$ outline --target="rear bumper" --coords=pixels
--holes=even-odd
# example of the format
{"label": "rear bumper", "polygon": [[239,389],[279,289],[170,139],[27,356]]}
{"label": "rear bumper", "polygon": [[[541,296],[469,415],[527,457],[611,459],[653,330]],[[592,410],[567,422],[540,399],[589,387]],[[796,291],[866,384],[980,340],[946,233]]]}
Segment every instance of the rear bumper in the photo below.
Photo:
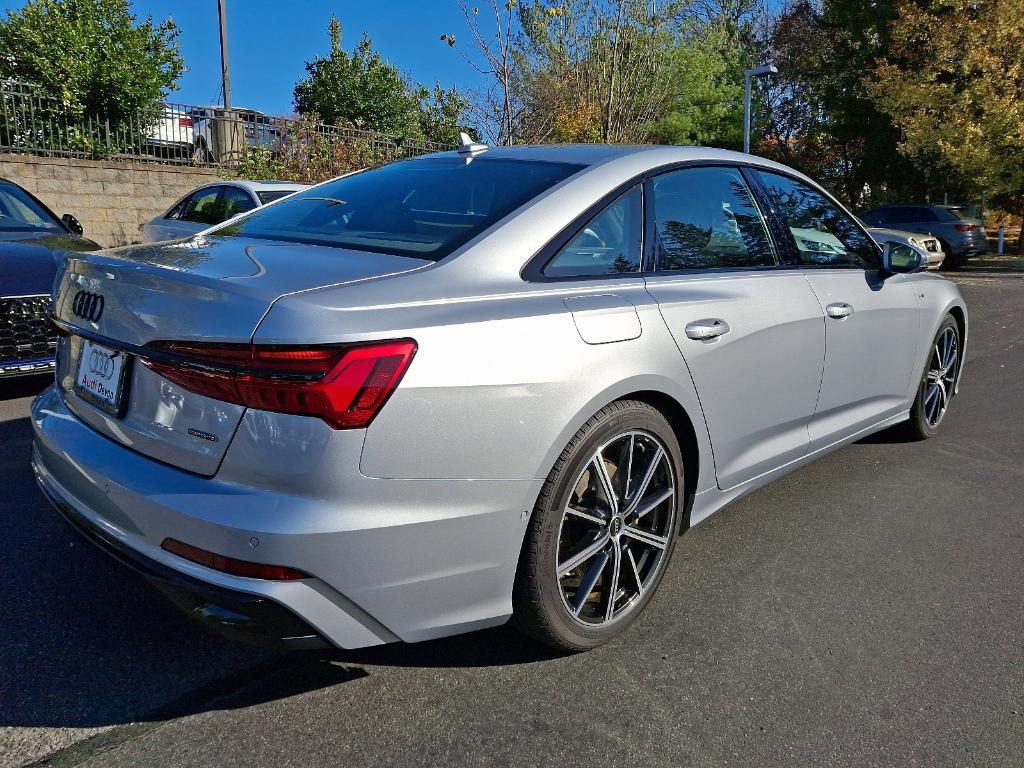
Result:
{"label": "rear bumper", "polygon": [[52,483],[47,483],[35,457],[33,463],[41,490],[64,520],[88,541],[147,580],[185,614],[214,629],[239,639],[261,645],[277,646],[296,650],[328,647],[329,643],[304,621],[281,605],[259,596],[215,586],[188,576],[148,558],[126,546],[54,494]]}
{"label": "rear bumper", "polygon": [[[62,514],[110,552],[152,577],[192,615],[234,630],[254,630],[257,635],[295,638],[300,645],[317,636],[345,649],[397,641],[418,641],[503,623],[511,613],[511,591],[528,511],[536,497],[540,482],[481,480],[375,480],[358,474],[362,434],[332,432],[327,438],[342,440],[334,452],[317,457],[306,439],[304,456],[287,438],[290,429],[307,429],[289,417],[250,411],[252,422],[243,422],[215,478],[200,476],[154,461],[99,434],[69,411],[56,388],[51,386],[33,403],[34,467],[40,486]],[[305,580],[273,581],[241,577],[204,567],[160,549],[166,536],[237,559],[294,567],[314,576]],[[289,615],[301,622],[300,630],[290,623]]]}
{"label": "rear bumper", "polygon": [[951,244],[949,256],[962,261],[975,256],[985,255],[988,249],[986,241],[974,241],[970,241]]}

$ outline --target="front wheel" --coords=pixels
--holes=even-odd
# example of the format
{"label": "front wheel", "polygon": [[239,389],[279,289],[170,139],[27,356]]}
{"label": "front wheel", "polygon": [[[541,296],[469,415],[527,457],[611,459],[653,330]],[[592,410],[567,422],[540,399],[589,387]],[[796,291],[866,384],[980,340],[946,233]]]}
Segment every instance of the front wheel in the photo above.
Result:
{"label": "front wheel", "polygon": [[945,240],[940,240],[940,247],[944,250],[945,256],[940,268],[942,271],[956,271],[962,268],[967,261],[967,257],[962,255],[954,256],[950,246]]}
{"label": "front wheel", "polygon": [[959,327],[952,317],[947,316],[938,331],[931,347],[926,367],[910,412],[910,420],[907,425],[909,436],[915,439],[926,439],[936,434],[951,401],[961,363],[961,341]]}
{"label": "front wheel", "polygon": [[586,423],[564,449],[544,485],[533,513],[522,552],[513,595],[513,623],[521,630],[558,650],[579,651],[596,647],[622,632],[642,611],[659,585],[673,550],[683,496],[683,460],[673,430],[661,413],[646,403],[624,400],[609,404]]}

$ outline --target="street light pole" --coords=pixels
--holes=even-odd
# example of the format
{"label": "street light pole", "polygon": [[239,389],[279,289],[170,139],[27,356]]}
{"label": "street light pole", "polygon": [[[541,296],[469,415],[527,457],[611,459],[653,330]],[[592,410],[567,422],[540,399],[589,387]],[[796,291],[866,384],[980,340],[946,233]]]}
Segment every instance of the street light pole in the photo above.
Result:
{"label": "street light pole", "polygon": [[745,71],[744,123],[744,132],[743,149],[744,153],[750,153],[751,113],[751,101],[752,79],[755,77],[778,74],[778,69],[772,64],[762,66]]}
{"label": "street light pole", "polygon": [[226,5],[226,0],[218,0],[218,6],[220,33],[221,63],[222,71],[223,105],[226,111],[231,108],[230,82],[228,56],[227,22]]}

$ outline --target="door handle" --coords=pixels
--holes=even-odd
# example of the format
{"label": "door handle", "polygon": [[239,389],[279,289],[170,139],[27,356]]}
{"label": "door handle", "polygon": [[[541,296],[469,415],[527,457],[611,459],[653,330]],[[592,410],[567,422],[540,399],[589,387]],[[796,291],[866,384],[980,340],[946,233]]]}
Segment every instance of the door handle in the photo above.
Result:
{"label": "door handle", "polygon": [[687,337],[691,339],[704,341],[714,339],[727,333],[731,330],[729,325],[723,320],[715,318],[708,318],[695,321],[688,323],[685,328],[685,333]]}
{"label": "door handle", "polygon": [[854,313],[854,309],[850,304],[843,302],[836,302],[826,306],[826,314],[830,317],[836,319],[842,319]]}

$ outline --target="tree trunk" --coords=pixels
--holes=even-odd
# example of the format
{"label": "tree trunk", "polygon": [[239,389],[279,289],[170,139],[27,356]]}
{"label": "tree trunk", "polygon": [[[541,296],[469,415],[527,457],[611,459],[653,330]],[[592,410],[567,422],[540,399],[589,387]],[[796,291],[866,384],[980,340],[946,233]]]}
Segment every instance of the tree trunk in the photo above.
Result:
{"label": "tree trunk", "polygon": [[1018,237],[1017,248],[1017,255],[1024,255],[1024,215],[1022,215],[1021,220],[1021,229]]}

